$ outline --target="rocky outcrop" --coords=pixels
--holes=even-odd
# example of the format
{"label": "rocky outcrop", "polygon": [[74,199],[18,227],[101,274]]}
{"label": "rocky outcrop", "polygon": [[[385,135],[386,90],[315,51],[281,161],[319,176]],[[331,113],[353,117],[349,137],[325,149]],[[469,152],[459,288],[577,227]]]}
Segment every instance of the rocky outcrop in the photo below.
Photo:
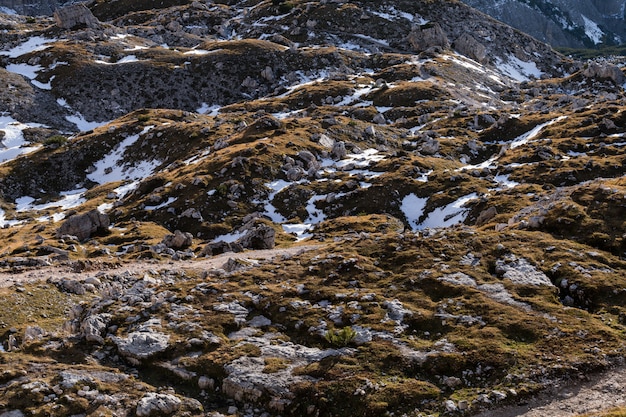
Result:
{"label": "rocky outcrop", "polygon": [[247,249],[273,249],[275,245],[275,231],[272,227],[265,225],[259,225],[247,231],[247,233],[237,241],[241,246]]}
{"label": "rocky outcrop", "polygon": [[165,416],[173,414],[178,411],[181,405],[181,400],[177,397],[171,394],[153,393],[148,393],[137,403],[136,414],[138,417]]}
{"label": "rocky outcrop", "polygon": [[83,3],[78,3],[76,4],[72,4],[56,10],[54,13],[54,18],[58,27],[65,29],[72,29],[81,27],[96,28],[100,26],[99,21]]}
{"label": "rocky outcrop", "polygon": [[623,85],[625,80],[624,74],[620,68],[614,64],[590,61],[586,65],[581,74],[588,78],[602,80],[609,80],[619,86]]}
{"label": "rocky outcrop", "polygon": [[421,52],[433,47],[448,48],[450,44],[446,34],[438,23],[430,23],[423,25],[414,27],[406,38],[412,50],[416,52]]}
{"label": "rocky outcrop", "polygon": [[471,35],[467,33],[464,33],[458,38],[454,41],[452,47],[460,53],[480,63],[485,63],[487,60],[487,50],[485,46],[479,42]]}
{"label": "rocky outcrop", "polygon": [[111,339],[118,349],[119,353],[131,363],[138,364],[143,360],[149,359],[166,350],[169,346],[169,342],[170,336],[156,329],[161,328],[160,320],[150,320],[138,327],[136,331],[128,333],[127,337],[111,337]]}
{"label": "rocky outcrop", "polygon": [[176,250],[185,249],[191,246],[193,242],[193,234],[186,232],[181,232],[180,230],[176,230],[173,234],[166,235],[163,239],[161,243],[167,247]]}
{"label": "rocky outcrop", "polygon": [[74,215],[68,218],[57,230],[56,235],[58,239],[65,235],[75,236],[78,240],[83,241],[95,235],[99,235],[108,233],[108,229],[110,225],[109,217],[105,214],[101,213],[97,210],[93,210],[87,213]]}
{"label": "rocky outcrop", "polygon": [[487,0],[462,0],[467,4],[480,10],[536,38],[554,46],[578,48],[591,46],[608,41],[618,41],[618,38],[624,39],[625,32],[623,12],[625,0],[609,0],[605,1],[591,0],[539,0],[531,3],[521,0],[508,0],[495,2]]}

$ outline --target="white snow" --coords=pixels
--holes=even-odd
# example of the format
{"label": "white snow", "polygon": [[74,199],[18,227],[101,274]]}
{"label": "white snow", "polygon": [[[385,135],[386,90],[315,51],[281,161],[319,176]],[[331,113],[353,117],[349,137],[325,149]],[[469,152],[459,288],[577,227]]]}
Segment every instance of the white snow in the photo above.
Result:
{"label": "white snow", "polygon": [[540,78],[543,73],[538,68],[535,62],[525,62],[513,55],[509,55],[506,62],[496,58],[496,63],[499,71],[513,79],[521,82],[530,80],[530,78]]}
{"label": "white snow", "polygon": [[33,36],[26,41],[19,45],[7,51],[0,51],[0,55],[6,56],[10,58],[16,58],[28,53],[38,51],[44,50],[50,47],[50,43],[56,42],[56,39],[51,39],[40,36]]}
{"label": "white snow", "polygon": [[510,143],[510,149],[514,149],[529,142],[531,140],[535,138],[544,128],[562,120],[566,118],[566,116],[561,116],[557,118],[544,123],[537,126],[528,132],[519,136]]}
{"label": "white snow", "polygon": [[[345,159],[338,161],[333,164],[339,169],[353,166],[361,168],[370,166],[373,163],[378,162],[386,158],[385,156],[380,154],[378,150],[369,148],[358,154],[348,154]],[[321,165],[325,167],[329,160],[325,160]]]}
{"label": "white snow", "polygon": [[88,179],[97,183],[102,184],[109,182],[113,182],[129,180],[139,180],[152,174],[160,162],[158,161],[142,161],[134,165],[130,163],[124,163],[124,157],[127,149],[135,143],[140,137],[154,127],[151,125],[144,128],[141,133],[127,137],[108,154],[101,160],[95,164],[95,171],[87,176]]}
{"label": "white snow", "polygon": [[466,203],[477,198],[479,196],[475,193],[474,193],[461,197],[457,200],[445,206],[436,209],[429,213],[426,219],[418,225],[417,229],[432,228],[436,228],[449,227],[453,225],[464,221],[467,215],[467,209],[463,208]]}
{"label": "white snow", "polygon": [[8,227],[16,225],[22,223],[22,221],[14,220],[6,220],[5,214],[5,210],[0,209],[0,228]]}
{"label": "white snow", "polygon": [[322,81],[328,77],[329,75],[328,71],[322,70],[316,75],[310,76],[305,74],[301,71],[296,71],[295,74],[300,77],[301,80],[300,83],[287,87],[287,91],[277,97],[279,98],[283,98],[288,96],[296,90],[307,85],[311,85],[316,83]]}
{"label": "white snow", "polygon": [[40,204],[34,204],[35,200],[33,197],[25,196],[16,199],[16,212],[35,211],[39,211],[51,208],[59,208],[65,210],[77,207],[86,202],[84,194],[87,190],[84,188],[72,190],[59,193],[63,197],[58,200],[51,202]]}
{"label": "white snow", "polygon": [[309,223],[301,223],[297,224],[282,224],[283,230],[287,233],[292,233],[297,236],[296,240],[298,241],[303,240],[307,238],[312,236],[312,234],[306,232],[309,232],[313,225]]}
{"label": "white snow", "polygon": [[196,113],[202,114],[206,114],[212,116],[217,116],[218,113],[222,106],[221,106],[217,104],[210,105],[206,103],[202,103],[201,108],[200,106],[197,110],[196,108]]}
{"label": "white snow", "polygon": [[75,112],[63,98],[58,98],[57,103],[62,106],[73,112],[75,114],[65,117],[69,122],[73,123],[77,126],[79,130],[84,131],[89,131],[109,123],[112,121],[94,122],[96,121],[87,121],[81,113]]}
{"label": "white snow", "polygon": [[118,198],[121,199],[132,192],[139,186],[140,182],[139,180],[136,180],[129,183],[123,185],[114,189],[113,192],[117,194]]}
{"label": "white snow", "polygon": [[15,64],[11,64],[7,65],[6,70],[10,72],[22,75],[31,80],[36,78],[38,72],[43,69],[41,65],[32,65],[21,63],[17,63]]}
{"label": "white snow", "polygon": [[18,15],[18,14],[15,10],[4,6],[0,6],[0,13],[6,14],[9,15]]}
{"label": "white snow", "polygon": [[102,60],[95,60],[94,62],[99,64],[106,65],[116,65],[135,62],[138,62],[139,60],[136,56],[131,54],[124,57],[115,62],[110,62]]}
{"label": "white snow", "polygon": [[25,140],[23,134],[23,130],[30,127],[40,127],[43,125],[37,124],[24,124],[19,122],[8,116],[0,116],[0,130],[4,131],[5,135],[0,142],[0,164],[13,159],[20,155],[32,152],[39,149],[40,145],[30,146],[30,143]]}
{"label": "white snow", "polygon": [[212,240],[216,242],[221,241],[223,241],[229,243],[235,242],[237,240],[242,237],[247,233],[243,232],[232,232],[232,233],[219,236],[218,236]]}
{"label": "white snow", "polygon": [[428,198],[422,198],[418,197],[414,194],[409,194],[403,198],[400,209],[404,214],[409,224],[413,228],[418,228],[419,224],[419,219],[423,214]]}
{"label": "white snow", "polygon": [[183,54],[186,55],[196,55],[201,56],[209,54],[219,52],[217,51],[222,51],[222,49],[217,49],[209,51],[210,50],[198,49],[192,49],[192,50],[184,52]]}
{"label": "white snow", "polygon": [[147,211],[151,211],[158,210],[164,207],[167,207],[178,199],[177,197],[169,197],[166,201],[162,203],[155,206],[146,206],[143,208]]}
{"label": "white snow", "polygon": [[605,34],[604,33],[595,22],[583,15],[581,15],[584,23],[585,34],[590,38],[595,45],[603,43],[602,38]]}
{"label": "white snow", "polygon": [[513,188],[519,185],[520,183],[513,181],[509,179],[509,174],[499,174],[494,177],[494,181],[505,188]]}

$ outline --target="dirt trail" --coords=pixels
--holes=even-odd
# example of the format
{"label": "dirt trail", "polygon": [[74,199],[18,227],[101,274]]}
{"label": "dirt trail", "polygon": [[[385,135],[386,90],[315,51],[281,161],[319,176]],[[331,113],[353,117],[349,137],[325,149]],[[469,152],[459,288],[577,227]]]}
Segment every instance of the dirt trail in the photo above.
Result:
{"label": "dirt trail", "polygon": [[605,372],[590,376],[590,380],[582,383],[565,385],[556,387],[550,392],[541,395],[529,401],[528,405],[496,409],[481,413],[473,417],[571,417],[589,413],[596,413],[609,410],[613,408],[626,406],[626,367],[619,367]]}
{"label": "dirt trail", "polygon": [[[308,245],[286,248],[279,248],[267,250],[254,250],[238,253],[227,253],[207,258],[193,260],[162,262],[145,260],[122,263],[119,267],[107,268],[101,271],[112,274],[130,272],[134,274],[139,274],[154,270],[158,271],[163,269],[176,270],[208,270],[221,267],[231,258],[239,258],[265,260],[282,257],[290,257],[304,252],[322,247],[322,245]],[[87,271],[76,272],[68,265],[36,268],[17,273],[5,272],[0,272],[0,288],[6,288],[16,284],[24,284],[45,281],[52,277],[56,278],[63,277],[78,279],[96,275],[100,271],[91,269]]]}

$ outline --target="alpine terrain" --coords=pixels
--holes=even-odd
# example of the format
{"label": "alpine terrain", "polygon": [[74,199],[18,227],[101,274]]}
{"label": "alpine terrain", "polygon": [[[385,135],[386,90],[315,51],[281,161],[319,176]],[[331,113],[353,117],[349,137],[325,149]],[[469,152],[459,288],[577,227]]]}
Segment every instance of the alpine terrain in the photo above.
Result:
{"label": "alpine terrain", "polygon": [[626,352],[626,120],[623,62],[618,58],[579,62],[457,0],[283,1],[100,0],[57,7],[54,16],[0,15],[0,416],[387,416],[624,415],[623,365]]}

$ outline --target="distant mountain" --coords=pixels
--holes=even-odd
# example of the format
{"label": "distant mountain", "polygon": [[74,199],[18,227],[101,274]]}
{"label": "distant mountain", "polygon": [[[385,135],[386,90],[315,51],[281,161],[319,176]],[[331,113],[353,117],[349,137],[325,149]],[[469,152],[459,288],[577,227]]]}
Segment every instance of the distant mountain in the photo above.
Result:
{"label": "distant mountain", "polygon": [[71,2],[67,0],[0,0],[0,12],[4,13],[28,15],[34,16],[39,15],[52,15],[55,9],[61,5]]}
{"label": "distant mountain", "polygon": [[626,41],[625,9],[626,5],[626,0],[466,0],[462,0],[467,4],[480,10],[489,15],[556,47],[596,47],[602,45],[611,45],[620,44]]}

